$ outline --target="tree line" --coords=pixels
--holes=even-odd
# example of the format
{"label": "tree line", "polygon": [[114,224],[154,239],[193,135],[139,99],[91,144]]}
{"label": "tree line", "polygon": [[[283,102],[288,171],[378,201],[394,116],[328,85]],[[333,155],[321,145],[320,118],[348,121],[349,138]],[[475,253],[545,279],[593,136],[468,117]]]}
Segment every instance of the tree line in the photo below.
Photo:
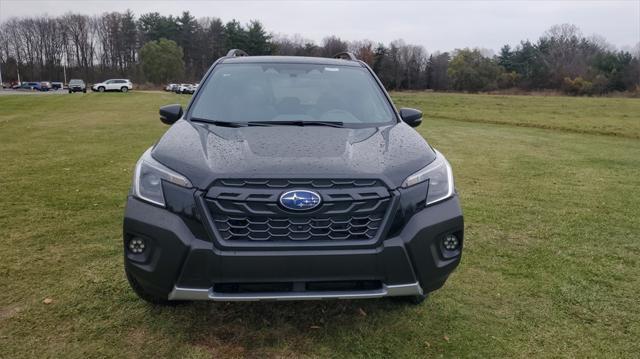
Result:
{"label": "tree line", "polygon": [[640,43],[633,52],[618,50],[599,36],[585,37],[576,26],[566,24],[553,26],[535,41],[526,40],[513,47],[506,45],[495,55],[488,50],[464,48],[446,52],[428,53],[424,47],[398,40],[385,44],[369,40],[345,41],[334,35],[327,36],[319,43],[296,36],[270,34],[258,20],[243,24],[235,20],[226,22],[214,17],[196,18],[188,12],[166,16],[153,12],[136,17],[130,10],[92,16],[70,13],[57,17],[48,16],[12,18],[0,24],[0,63],[3,81],[28,80],[62,80],[64,74],[69,78],[82,78],[91,83],[110,77],[126,77],[138,82],[151,82],[155,83],[197,81],[214,61],[232,48],[240,48],[252,55],[285,55],[330,57],[338,52],[350,51],[371,66],[389,90],[419,90],[424,89],[478,92],[505,89],[540,90],[551,89],[577,95],[594,95],[617,91],[638,91],[640,87]]}

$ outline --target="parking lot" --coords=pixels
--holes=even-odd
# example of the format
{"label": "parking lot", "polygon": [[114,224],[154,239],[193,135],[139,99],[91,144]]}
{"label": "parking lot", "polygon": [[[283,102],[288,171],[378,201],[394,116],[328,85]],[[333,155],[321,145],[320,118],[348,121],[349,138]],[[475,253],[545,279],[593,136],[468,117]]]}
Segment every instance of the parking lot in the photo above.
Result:
{"label": "parking lot", "polygon": [[16,90],[6,89],[0,89],[0,96],[15,95],[29,95],[33,96],[44,95],[56,95],[67,94],[69,93],[65,90],[43,91]]}

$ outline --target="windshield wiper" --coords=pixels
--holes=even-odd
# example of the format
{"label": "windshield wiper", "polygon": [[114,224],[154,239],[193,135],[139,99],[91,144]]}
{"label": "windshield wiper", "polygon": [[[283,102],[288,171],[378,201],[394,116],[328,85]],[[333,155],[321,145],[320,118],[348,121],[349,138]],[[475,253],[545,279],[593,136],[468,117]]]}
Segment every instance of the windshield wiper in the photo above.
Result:
{"label": "windshield wiper", "polygon": [[276,126],[280,125],[285,126],[319,126],[340,127],[344,127],[344,123],[337,121],[309,121],[291,120],[289,121],[249,121],[247,124],[250,126],[268,126],[272,125]]}
{"label": "windshield wiper", "polygon": [[223,127],[230,127],[234,128],[241,127],[246,127],[248,123],[239,122],[235,122],[221,121],[195,117],[191,117],[190,120],[196,122],[201,122]]}
{"label": "windshield wiper", "polygon": [[190,120],[196,122],[201,122],[223,127],[230,127],[234,128],[250,126],[320,126],[339,127],[344,127],[343,122],[335,121],[302,121],[298,120],[282,121],[260,121],[236,122],[222,121],[195,117],[191,117]]}

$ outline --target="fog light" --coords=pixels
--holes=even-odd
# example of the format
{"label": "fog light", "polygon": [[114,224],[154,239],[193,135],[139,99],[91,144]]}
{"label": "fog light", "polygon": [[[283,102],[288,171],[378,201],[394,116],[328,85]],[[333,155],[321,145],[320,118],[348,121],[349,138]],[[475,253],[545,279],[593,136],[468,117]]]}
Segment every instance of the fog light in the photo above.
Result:
{"label": "fog light", "polygon": [[136,237],[133,237],[129,242],[128,247],[131,252],[135,254],[140,254],[144,251],[146,246],[145,241],[144,239]]}
{"label": "fog light", "polygon": [[453,234],[449,234],[444,238],[443,243],[443,247],[447,250],[452,251],[457,250],[459,246],[459,242],[458,238],[454,235]]}

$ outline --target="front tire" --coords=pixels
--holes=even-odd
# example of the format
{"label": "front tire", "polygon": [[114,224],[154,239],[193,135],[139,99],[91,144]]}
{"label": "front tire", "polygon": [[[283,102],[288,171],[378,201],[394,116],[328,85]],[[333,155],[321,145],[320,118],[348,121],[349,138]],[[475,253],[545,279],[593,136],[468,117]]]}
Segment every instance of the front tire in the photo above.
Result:
{"label": "front tire", "polygon": [[419,305],[421,304],[428,298],[429,294],[429,293],[425,293],[425,294],[406,297],[405,298],[407,302],[413,305]]}
{"label": "front tire", "polygon": [[71,90],[68,91],[69,95],[70,94],[74,92]]}
{"label": "front tire", "polygon": [[125,93],[128,92],[129,88],[128,90],[128,87],[122,87],[121,90],[121,92]]}
{"label": "front tire", "polygon": [[102,92],[101,93],[105,92],[105,87],[102,87],[102,86],[98,88],[98,92]]}
{"label": "front tire", "polygon": [[179,303],[179,301],[170,301],[165,297],[161,297],[146,291],[131,274],[128,269],[125,263],[125,272],[129,285],[139,298],[151,304],[156,305],[169,306],[173,306]]}

